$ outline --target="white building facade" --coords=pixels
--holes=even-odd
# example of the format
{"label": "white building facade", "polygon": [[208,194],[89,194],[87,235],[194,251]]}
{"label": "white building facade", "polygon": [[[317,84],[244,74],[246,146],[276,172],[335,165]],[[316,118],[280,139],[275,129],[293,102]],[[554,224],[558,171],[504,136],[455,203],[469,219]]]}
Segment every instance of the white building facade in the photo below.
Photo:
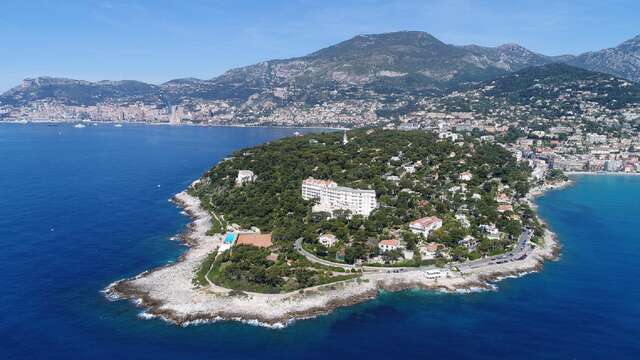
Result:
{"label": "white building facade", "polygon": [[251,182],[255,181],[256,177],[252,171],[248,170],[239,170],[238,173],[236,180],[236,185],[239,186],[243,185],[244,183]]}
{"label": "white building facade", "polygon": [[327,212],[332,213],[337,210],[349,210],[353,214],[367,216],[378,207],[375,190],[352,189],[352,188],[338,186],[335,182],[328,180],[320,180],[312,178],[308,178],[302,182],[302,198],[306,200],[317,199],[320,201],[313,207],[313,212]]}
{"label": "white building facade", "polygon": [[431,231],[434,231],[442,227],[443,223],[442,219],[435,216],[431,216],[412,221],[409,225],[410,230],[415,234],[422,235],[427,239]]}

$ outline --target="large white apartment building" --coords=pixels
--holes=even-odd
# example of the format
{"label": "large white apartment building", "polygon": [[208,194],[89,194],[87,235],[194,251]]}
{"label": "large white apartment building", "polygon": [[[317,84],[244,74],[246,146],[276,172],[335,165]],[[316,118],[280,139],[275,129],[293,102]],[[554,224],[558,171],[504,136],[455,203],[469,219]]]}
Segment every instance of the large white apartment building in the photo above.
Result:
{"label": "large white apartment building", "polygon": [[375,190],[352,189],[352,188],[338,186],[335,182],[328,180],[320,180],[312,178],[308,178],[303,181],[302,186],[302,196],[304,200],[317,199],[320,201],[312,208],[314,212],[332,212],[336,210],[349,210],[353,214],[357,214],[367,216],[377,207],[376,195]]}

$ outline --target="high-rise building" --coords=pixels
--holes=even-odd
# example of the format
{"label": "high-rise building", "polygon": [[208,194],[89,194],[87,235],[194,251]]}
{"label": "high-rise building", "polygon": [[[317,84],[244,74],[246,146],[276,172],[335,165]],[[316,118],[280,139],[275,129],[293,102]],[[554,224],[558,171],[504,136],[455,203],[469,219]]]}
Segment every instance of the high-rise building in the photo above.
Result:
{"label": "high-rise building", "polygon": [[320,201],[313,207],[313,212],[327,212],[332,213],[337,210],[349,210],[353,214],[368,216],[377,206],[376,195],[375,190],[356,189],[338,186],[337,183],[330,180],[320,180],[312,178],[308,178],[302,182],[302,196],[304,200],[317,199]]}

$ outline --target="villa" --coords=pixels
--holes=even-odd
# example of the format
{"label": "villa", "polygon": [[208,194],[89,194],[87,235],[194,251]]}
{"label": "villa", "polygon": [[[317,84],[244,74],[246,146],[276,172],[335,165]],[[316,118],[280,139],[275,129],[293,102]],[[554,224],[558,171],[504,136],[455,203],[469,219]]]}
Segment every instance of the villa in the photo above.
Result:
{"label": "villa", "polygon": [[467,218],[465,214],[456,214],[455,217],[460,223],[462,227],[467,228],[469,228],[471,225],[470,221]]}
{"label": "villa", "polygon": [[383,252],[391,251],[394,250],[398,250],[400,247],[400,241],[397,239],[387,239],[385,240],[381,240],[378,244],[379,249]]}
{"label": "villa", "polygon": [[250,170],[239,170],[238,173],[237,177],[235,181],[237,186],[241,186],[246,183],[255,181],[256,177],[252,171]]}
{"label": "villa", "polygon": [[426,238],[428,238],[430,232],[439,229],[443,224],[443,220],[435,216],[429,216],[431,217],[426,217],[412,221],[409,225],[410,230],[415,234],[422,235]]}
{"label": "villa", "polygon": [[471,180],[473,176],[472,173],[468,172],[464,172],[459,175],[459,179],[462,181],[469,181]]}
{"label": "villa", "polygon": [[319,243],[326,247],[330,247],[334,246],[337,242],[338,241],[335,235],[331,234],[323,234],[319,236]]}
{"label": "villa", "polygon": [[501,238],[500,237],[500,233],[495,224],[483,224],[479,225],[479,227],[483,232],[487,234],[487,238],[496,240]]}
{"label": "villa", "polygon": [[478,240],[472,236],[470,235],[466,235],[462,240],[458,241],[458,244],[463,246],[469,251],[475,251],[477,248],[478,244]]}
{"label": "villa", "polygon": [[430,243],[419,245],[418,249],[423,260],[429,260],[435,258],[436,253],[440,248],[445,247],[442,245],[434,242],[430,242]]}

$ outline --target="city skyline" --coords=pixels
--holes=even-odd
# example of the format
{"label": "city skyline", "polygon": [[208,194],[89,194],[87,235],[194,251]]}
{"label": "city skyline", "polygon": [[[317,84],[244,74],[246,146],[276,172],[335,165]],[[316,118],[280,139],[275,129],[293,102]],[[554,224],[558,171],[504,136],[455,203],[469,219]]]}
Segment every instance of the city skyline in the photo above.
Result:
{"label": "city skyline", "polygon": [[19,84],[24,77],[57,76],[94,81],[132,79],[153,83],[184,77],[212,78],[229,69],[271,59],[300,56],[361,34],[408,30],[425,31],[448,43],[459,45],[472,44],[494,46],[506,43],[517,43],[531,50],[548,55],[572,54],[612,47],[638,34],[634,17],[640,5],[629,1],[602,4],[595,1],[541,4],[531,1],[514,4],[504,1],[487,3],[483,1],[358,1],[347,4],[331,1],[320,4],[304,0],[263,4],[256,1],[192,1],[186,4],[175,1],[73,1],[62,4],[41,0],[22,2],[9,0],[0,16],[0,29],[5,35],[5,51],[10,55],[0,59],[0,65],[6,71],[0,79],[0,92]]}

